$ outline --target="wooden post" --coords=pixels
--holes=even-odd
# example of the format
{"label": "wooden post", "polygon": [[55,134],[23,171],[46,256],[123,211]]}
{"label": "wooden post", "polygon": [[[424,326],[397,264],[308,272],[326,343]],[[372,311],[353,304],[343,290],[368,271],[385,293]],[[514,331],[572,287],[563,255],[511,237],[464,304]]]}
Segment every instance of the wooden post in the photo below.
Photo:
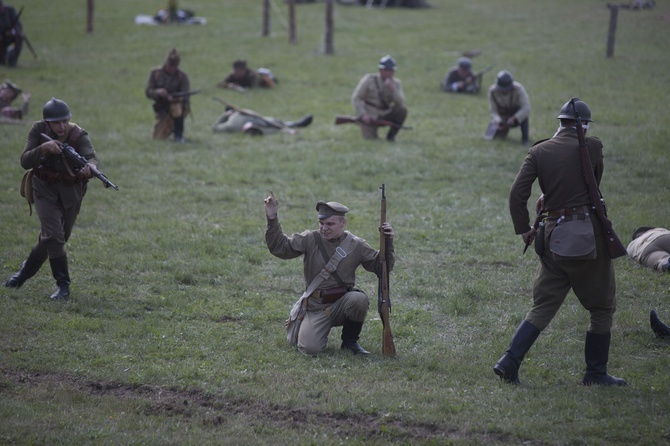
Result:
{"label": "wooden post", "polygon": [[295,14],[295,0],[289,0],[289,43],[293,45],[297,43],[296,31]]}
{"label": "wooden post", "polygon": [[87,0],[87,25],[86,30],[89,34],[93,32],[93,21],[94,15],[93,16],[94,7],[94,0]]}
{"label": "wooden post", "polygon": [[606,58],[613,58],[615,39],[615,35],[616,31],[618,14],[619,7],[620,6],[616,5],[609,4],[607,5],[611,12],[609,26],[607,42],[607,51]]}
{"label": "wooden post", "polygon": [[263,7],[263,21],[262,36],[268,36],[270,33],[270,0],[264,0]]}
{"label": "wooden post", "polygon": [[325,43],[324,41],[325,49],[325,54],[334,54],[333,39],[333,0],[327,0],[326,5],[325,33]]}

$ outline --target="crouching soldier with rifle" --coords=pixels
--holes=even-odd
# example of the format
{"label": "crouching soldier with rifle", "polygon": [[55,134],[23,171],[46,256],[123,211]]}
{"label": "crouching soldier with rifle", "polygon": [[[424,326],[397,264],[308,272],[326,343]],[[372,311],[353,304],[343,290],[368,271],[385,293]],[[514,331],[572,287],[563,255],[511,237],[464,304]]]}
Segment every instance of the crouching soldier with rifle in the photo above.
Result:
{"label": "crouching soldier with rifle", "polygon": [[356,115],[360,120],[362,136],[366,139],[378,139],[377,131],[379,124],[375,125],[376,121],[381,120],[393,123],[390,127],[386,136],[386,140],[393,143],[406,118],[408,111],[404,104],[405,100],[401,81],[394,77],[397,66],[395,60],[389,54],[380,60],[378,66],[378,73],[368,73],[360,81],[352,95],[352,102]]}
{"label": "crouching soldier with rifle", "polygon": [[[304,291],[295,304],[286,323],[288,341],[302,353],[313,355],[320,353],[326,348],[330,329],[342,326],[341,349],[361,355],[370,355],[358,342],[369,307],[368,295],[356,287],[356,270],[360,264],[367,271],[379,274],[383,264],[380,252],[373,248],[364,240],[345,230],[348,207],[336,202],[319,201],[316,206],[319,229],[286,235],[283,231],[278,218],[279,202],[272,191],[264,203],[267,220],[265,239],[269,252],[280,259],[291,259],[303,256],[304,280]],[[386,238],[385,251],[385,271],[391,271],[395,260],[393,243],[394,231],[389,222],[383,222],[380,229]]]}
{"label": "crouching soldier with rifle", "polygon": [[163,66],[152,69],[147,82],[145,93],[147,97],[154,100],[153,107],[156,117],[153,133],[153,138],[163,140],[174,134],[174,142],[184,143],[184,119],[190,112],[190,96],[200,91],[190,91],[189,79],[186,73],[179,69],[180,55],[174,47],[166,56]]}
{"label": "crouching soldier with rifle", "polygon": [[[87,132],[75,124],[70,122],[71,114],[68,105],[62,100],[51,98],[43,108],[43,120],[34,123],[28,134],[27,140],[21,159],[21,166],[32,173],[32,197],[40,222],[41,228],[38,241],[19,270],[7,280],[5,286],[9,288],[18,288],[37,273],[43,264],[48,258],[57,287],[56,291],[49,297],[53,300],[66,299],[70,296],[70,280],[67,257],[65,248],[80,210],[82,201],[86,193],[88,180],[98,168],[99,162]],[[63,154],[63,146],[67,142],[87,163],[80,169],[73,168]],[[46,142],[43,134],[49,137]]]}

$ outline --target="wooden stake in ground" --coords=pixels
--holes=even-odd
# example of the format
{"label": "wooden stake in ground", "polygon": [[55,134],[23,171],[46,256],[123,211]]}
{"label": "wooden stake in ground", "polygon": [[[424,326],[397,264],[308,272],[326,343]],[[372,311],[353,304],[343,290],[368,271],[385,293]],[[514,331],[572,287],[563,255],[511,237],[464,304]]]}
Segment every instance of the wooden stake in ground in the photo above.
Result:
{"label": "wooden stake in ground", "polygon": [[262,36],[268,36],[270,32],[270,0],[264,0],[263,5],[263,21]]}
{"label": "wooden stake in ground", "polygon": [[86,30],[89,34],[93,32],[93,18],[94,18],[93,14],[94,10],[94,0],[87,0],[87,25]]}
{"label": "wooden stake in ground", "polygon": [[295,0],[289,0],[289,43],[293,45],[297,44],[296,30],[295,15]]}
{"label": "wooden stake in ground", "polygon": [[615,36],[617,24],[619,6],[617,5],[608,4],[607,6],[610,10],[610,18],[608,34],[607,43],[607,51],[606,58],[613,58],[615,40]]}
{"label": "wooden stake in ground", "polygon": [[324,50],[325,54],[334,54],[333,37],[333,0],[327,0],[326,5],[325,31],[325,35]]}

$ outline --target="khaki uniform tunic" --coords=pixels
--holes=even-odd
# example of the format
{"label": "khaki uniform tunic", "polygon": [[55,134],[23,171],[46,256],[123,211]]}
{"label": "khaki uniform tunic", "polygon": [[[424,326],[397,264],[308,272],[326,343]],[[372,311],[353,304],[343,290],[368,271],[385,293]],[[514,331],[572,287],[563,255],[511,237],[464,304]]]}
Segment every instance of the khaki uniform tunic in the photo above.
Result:
{"label": "khaki uniform tunic", "polygon": [[[359,265],[368,271],[376,273],[379,267],[379,251],[374,249],[364,240],[346,231],[339,239],[331,241],[323,240],[329,260],[344,237],[353,237],[353,242],[350,246],[347,257],[341,260],[337,268],[337,274],[345,285],[352,290],[334,303],[323,303],[322,297],[308,297],[308,310],[301,325],[298,340],[298,347],[300,351],[310,354],[317,354],[325,349],[329,332],[332,327],[343,325],[345,319],[360,322],[364,322],[369,306],[368,296],[363,292],[355,288],[355,272]],[[309,230],[289,236],[284,234],[277,218],[268,220],[265,233],[266,243],[271,254],[282,259],[292,259],[303,255],[305,290],[327,263],[319,248],[316,238],[321,238],[319,230]],[[387,239],[387,264],[389,273],[393,267],[395,259],[392,239]],[[332,276],[322,282],[318,289],[334,288],[340,284]]]}
{"label": "khaki uniform tunic", "polygon": [[[525,319],[542,330],[549,324],[562,304],[571,288],[584,308],[590,312],[590,332],[609,334],[616,306],[615,293],[616,289],[613,263],[608,254],[597,217],[593,211],[589,216],[594,228],[596,242],[597,258],[593,260],[567,260],[555,261],[551,252],[547,248],[540,261],[533,287],[533,305]],[[537,179],[544,196],[546,210],[553,211],[586,205],[590,207],[590,197],[583,176],[576,128],[562,128],[553,138],[542,141],[531,147],[514,181],[509,196],[509,206],[515,232],[520,235],[530,230],[530,218],[527,207],[533,183]],[[587,137],[587,144],[596,179],[599,185],[603,172],[602,144],[598,138]],[[545,247],[550,247],[549,241],[557,218],[549,218],[545,228]]]}
{"label": "khaki uniform tunic", "polygon": [[658,271],[663,271],[664,265],[667,265],[670,258],[670,231],[663,228],[656,228],[648,230],[632,241],[627,247],[628,255],[641,264]]}
{"label": "khaki uniform tunic", "polygon": [[506,120],[513,115],[520,124],[529,118],[531,110],[530,99],[524,87],[519,83],[514,81],[511,91],[502,91],[494,84],[488,89],[488,96],[490,108],[490,120],[497,124]]}
{"label": "khaki uniform tunic", "polygon": [[[34,252],[41,261],[47,258],[59,258],[65,255],[65,244],[70,236],[81,206],[82,201],[87,189],[87,179],[72,179],[69,174],[63,157],[49,154],[43,155],[39,146],[44,142],[39,133],[44,133],[54,139],[58,139],[43,120],[34,123],[29,133],[25,147],[21,157],[21,164],[24,169],[38,168],[52,174],[59,174],[64,177],[65,181],[47,181],[39,178],[36,173],[33,177],[33,190],[34,202],[41,226],[39,241],[34,248]],[[83,129],[74,143],[69,140],[69,136],[75,127],[75,123],[70,123],[70,129],[60,141],[69,143],[82,156],[97,167],[99,163],[87,132]]]}

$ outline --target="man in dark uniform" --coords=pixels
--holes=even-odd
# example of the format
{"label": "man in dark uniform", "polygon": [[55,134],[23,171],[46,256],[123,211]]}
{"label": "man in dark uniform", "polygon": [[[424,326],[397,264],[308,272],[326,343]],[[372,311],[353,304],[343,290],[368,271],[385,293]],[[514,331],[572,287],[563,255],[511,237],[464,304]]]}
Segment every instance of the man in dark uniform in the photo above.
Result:
{"label": "man in dark uniform", "polygon": [[480,90],[481,77],[476,76],[472,69],[472,61],[467,57],[460,57],[457,62],[456,66],[451,68],[441,83],[442,89],[447,92],[466,93],[477,94]]}
{"label": "man in dark uniform", "polygon": [[378,73],[368,73],[359,82],[352,95],[352,102],[356,115],[361,121],[361,128],[362,136],[366,139],[378,139],[377,130],[378,126],[374,125],[374,121],[379,119],[392,122],[397,125],[389,128],[386,138],[388,142],[393,142],[407,115],[408,111],[404,104],[405,100],[401,81],[394,77],[397,68],[396,61],[389,55],[381,58],[378,65]]}
{"label": "man in dark uniform", "polygon": [[[20,120],[27,115],[30,97],[31,97],[30,93],[22,93],[22,90],[15,84],[8,79],[6,79],[0,86],[0,117],[2,117],[14,120]],[[12,106],[12,102],[20,95],[22,95],[22,103],[20,108]]]}
{"label": "man in dark uniform", "polygon": [[[49,298],[53,299],[67,299],[70,294],[70,280],[65,246],[70,236],[87,189],[88,180],[99,163],[87,132],[75,124],[70,122],[71,115],[68,105],[62,100],[51,98],[43,108],[43,120],[34,123],[29,133],[21,159],[21,164],[24,169],[33,169],[33,190],[34,202],[41,226],[41,230],[38,241],[18,272],[9,278],[5,285],[9,288],[19,288],[27,280],[36,274],[48,257],[57,289]],[[90,163],[82,169],[76,172],[62,154],[62,150],[59,144],[66,142]],[[41,136],[42,132],[52,139],[47,141]]]}
{"label": "man in dark uniform", "polygon": [[188,95],[180,96],[174,94],[179,93],[187,93],[190,88],[189,77],[179,68],[180,60],[180,55],[174,47],[166,56],[163,66],[152,69],[150,73],[145,92],[146,96],[154,101],[153,107],[155,114],[155,121],[153,135],[153,139],[167,139],[173,132],[175,142],[184,143],[184,121],[190,110],[190,101]]}
{"label": "man in dark uniform", "polygon": [[[543,195],[538,202],[537,207],[548,211],[543,239],[545,247],[549,247],[552,234],[559,220],[588,220],[594,229],[596,258],[591,260],[555,259],[550,249],[545,248],[540,259],[540,265],[533,286],[533,305],[514,335],[509,348],[494,367],[494,372],[508,383],[519,383],[518,370],[525,355],[556,314],[571,288],[582,305],[590,314],[590,325],[586,333],[585,348],[586,372],[582,381],[584,385],[626,385],[626,380],[607,375],[607,367],[613,318],[616,307],[615,293],[616,289],[614,269],[602,236],[600,223],[592,210],[588,188],[584,180],[575,117],[580,116],[585,131],[591,121],[591,112],[586,103],[576,98],[564,105],[559,115],[560,127],[552,138],[539,142],[531,147],[513,183],[509,196],[509,206],[515,232],[522,235],[524,242],[529,243],[535,238],[536,231],[530,224],[527,202],[531,194],[533,183],[538,179]],[[586,143],[598,185],[603,175],[603,145],[597,137],[586,137]]]}
{"label": "man in dark uniform", "polygon": [[11,67],[16,67],[21,52],[23,41],[23,34],[22,25],[17,13],[13,7],[4,4],[3,0],[0,0],[0,65],[7,65]]}
{"label": "man in dark uniform", "polygon": [[[345,230],[346,218],[349,209],[340,203],[319,201],[316,206],[318,214],[319,230],[309,230],[289,236],[283,233],[278,218],[279,203],[273,192],[265,200],[267,223],[265,235],[267,245],[270,252],[281,259],[290,259],[303,256],[304,274],[306,289],[310,286],[315,277],[319,275],[335,253],[344,250],[345,254],[333,273],[323,280],[315,291],[306,299],[307,309],[298,334],[297,348],[303,353],[315,355],[323,351],[326,347],[329,333],[332,327],[342,326],[341,349],[351,351],[355,354],[367,355],[370,353],[359,345],[358,341],[369,307],[368,296],[355,286],[355,272],[359,265],[368,271],[377,273],[379,265],[379,251],[374,249],[364,240]],[[384,222],[382,228],[387,240],[387,263],[389,272],[394,264],[393,229],[389,222]]]}

